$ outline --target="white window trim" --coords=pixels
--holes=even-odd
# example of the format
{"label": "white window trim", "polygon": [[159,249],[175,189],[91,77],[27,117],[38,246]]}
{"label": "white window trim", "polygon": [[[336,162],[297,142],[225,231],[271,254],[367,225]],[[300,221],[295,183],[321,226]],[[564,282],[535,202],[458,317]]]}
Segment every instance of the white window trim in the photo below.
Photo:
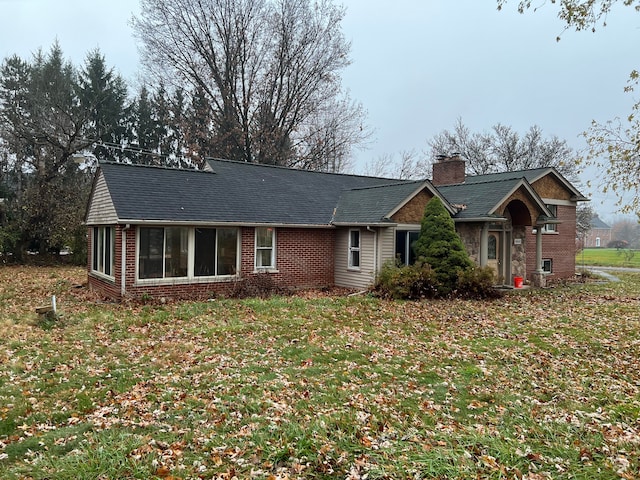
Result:
{"label": "white window trim", "polygon": [[[362,239],[362,235],[360,229],[349,229],[348,236],[348,269],[351,270],[360,271],[361,267],[362,259],[361,249]],[[358,233],[358,245],[354,247],[351,243],[353,231]],[[352,261],[354,252],[358,252],[358,265],[353,265]]]}
{"label": "white window trim", "polygon": [[[143,279],[139,278],[140,250],[140,232],[141,228],[160,228],[164,229],[174,227],[171,225],[158,225],[140,226],[136,229],[135,279],[135,286],[143,285],[147,286],[152,285],[170,285],[187,284],[208,283],[225,282],[234,280],[240,277],[241,257],[241,234],[240,229],[236,228],[236,274],[213,276],[194,276],[195,266],[195,229],[199,227],[184,227],[188,229],[187,242],[187,276],[177,277],[168,277]],[[164,258],[164,250],[166,246],[166,237],[163,237],[163,260]],[[230,228],[222,226],[212,226],[205,228]],[[216,249],[217,247],[217,237],[216,239]],[[164,264],[163,266],[163,275],[164,273]]]}
{"label": "white window trim", "polygon": [[[276,261],[277,255],[276,256],[277,240],[277,233],[275,228],[269,227],[256,227],[254,230],[254,273],[278,273]],[[270,247],[258,247],[258,232],[262,229],[268,229],[271,228],[272,236],[272,243]],[[271,249],[271,263],[267,266],[257,266],[258,255],[257,251]]]}
{"label": "white window trim", "polygon": [[[94,226],[92,233],[91,258],[91,273],[95,276],[111,281],[115,281],[115,264],[116,244],[115,225],[105,225],[103,226]],[[95,253],[97,244],[98,253],[102,258],[103,269],[106,262],[104,258],[106,252],[104,246],[105,230],[108,228],[111,232],[111,260],[110,265],[111,275],[105,273],[93,267],[96,261]]]}
{"label": "white window trim", "polygon": [[[544,274],[549,275],[553,273],[553,259],[549,258],[546,258],[542,259],[542,266]],[[544,267],[545,262],[549,262],[550,269],[549,270],[545,270]]]}

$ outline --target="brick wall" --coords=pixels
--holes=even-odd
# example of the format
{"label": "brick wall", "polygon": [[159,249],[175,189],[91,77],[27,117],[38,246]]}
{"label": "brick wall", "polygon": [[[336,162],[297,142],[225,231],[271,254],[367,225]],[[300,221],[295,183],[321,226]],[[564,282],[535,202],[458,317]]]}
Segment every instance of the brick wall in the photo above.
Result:
{"label": "brick wall", "polygon": [[596,239],[599,238],[600,239],[600,243],[599,247],[604,248],[611,242],[612,238],[611,229],[609,228],[606,229],[592,228],[587,234],[584,239],[584,248],[592,248],[597,247]]}
{"label": "brick wall", "polygon": [[[268,273],[278,285],[288,288],[314,288],[332,286],[334,282],[335,229],[276,228],[276,272]],[[242,239],[241,272],[242,277],[246,278],[255,274],[255,259],[254,255],[255,233],[255,228],[243,228],[241,233]]]}
{"label": "brick wall", "polygon": [[120,299],[121,293],[121,267],[120,262],[122,251],[122,226],[116,226],[115,237],[115,257],[114,280],[112,281],[91,273],[91,267],[93,259],[93,227],[88,227],[88,262],[87,266],[88,272],[88,285],[90,289],[97,292],[107,298],[116,299]]}
{"label": "brick wall", "polygon": [[[543,248],[542,259],[552,259],[552,274],[547,278],[568,278],[575,275],[576,235],[576,211],[575,207],[558,205],[557,210],[557,218],[563,222],[557,225],[557,233],[553,233],[543,234]],[[526,242],[527,254],[527,277],[531,280],[531,274],[535,272],[536,254],[536,235],[532,233],[532,229],[527,226],[527,237]]]}
{"label": "brick wall", "polygon": [[[277,228],[276,232],[276,271],[269,274],[278,286],[288,288],[320,288],[334,285],[334,267],[335,231],[331,229]],[[139,298],[146,294],[155,298],[163,297],[172,298],[208,298],[219,295],[227,295],[235,286],[235,281],[221,281],[202,283],[187,283],[181,279],[172,284],[150,285],[136,285],[135,273],[136,235],[137,229],[133,227],[126,231],[126,297]],[[91,258],[88,265],[90,288],[106,297],[121,300],[121,269],[123,228],[118,226],[116,230],[116,258],[115,281],[111,281],[90,274]],[[255,229],[251,227],[240,228],[241,241],[240,278],[248,278],[256,274],[254,264]],[[89,228],[89,256],[91,257],[91,242],[92,229]]]}

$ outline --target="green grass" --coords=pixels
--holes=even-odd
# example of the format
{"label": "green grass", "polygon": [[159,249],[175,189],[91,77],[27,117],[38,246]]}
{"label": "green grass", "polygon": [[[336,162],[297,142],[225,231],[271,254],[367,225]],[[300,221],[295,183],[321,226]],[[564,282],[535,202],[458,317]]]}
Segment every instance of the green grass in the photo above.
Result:
{"label": "green grass", "polygon": [[627,267],[640,268],[640,251],[636,250],[624,249],[621,250],[608,248],[588,248],[579,252],[576,256],[576,266],[579,267],[583,265],[588,266],[598,266]]}
{"label": "green grass", "polygon": [[[640,469],[640,298],[640,274],[620,274],[621,283],[583,284],[517,292],[494,302],[387,302],[368,297],[335,297],[320,295],[262,300],[223,300],[156,305],[118,305],[99,303],[86,290],[71,288],[85,275],[81,270],[0,268],[0,317],[4,333],[0,338],[0,479],[189,478],[303,478],[307,479],[488,478],[633,478]],[[53,288],[59,296],[60,320],[45,330],[37,322],[32,307]]]}

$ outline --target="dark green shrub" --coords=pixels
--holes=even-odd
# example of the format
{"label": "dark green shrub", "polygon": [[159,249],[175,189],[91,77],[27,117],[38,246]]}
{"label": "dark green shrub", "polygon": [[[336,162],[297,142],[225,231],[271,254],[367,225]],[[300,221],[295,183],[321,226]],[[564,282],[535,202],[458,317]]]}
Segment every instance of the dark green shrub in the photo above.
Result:
{"label": "dark green shrub", "polygon": [[473,263],[455,229],[454,221],[438,197],[434,197],[427,203],[421,225],[420,235],[413,248],[417,258],[421,261],[430,265],[436,274],[440,296],[447,296],[456,288],[458,277],[461,273],[473,267]]}
{"label": "dark green shrub", "polygon": [[421,262],[409,266],[401,265],[397,262],[393,261],[389,261],[384,264],[378,277],[376,282],[375,289],[376,294],[383,298],[394,299],[413,299],[436,298],[438,295],[438,282],[434,271],[429,265]]}
{"label": "dark green shrub", "polygon": [[495,273],[491,267],[479,267],[476,266],[461,272],[458,277],[457,284],[454,296],[458,298],[471,299],[482,299],[499,298],[501,295],[500,291],[495,288]]}

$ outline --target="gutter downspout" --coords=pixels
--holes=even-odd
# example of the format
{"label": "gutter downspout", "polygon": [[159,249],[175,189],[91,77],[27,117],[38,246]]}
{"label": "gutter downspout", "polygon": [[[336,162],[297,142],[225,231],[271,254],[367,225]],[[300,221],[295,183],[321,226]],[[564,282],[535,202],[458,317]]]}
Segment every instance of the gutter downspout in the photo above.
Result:
{"label": "gutter downspout", "polygon": [[122,230],[121,241],[122,245],[121,246],[121,297],[124,298],[126,291],[126,280],[127,264],[126,262],[127,258],[126,254],[127,236],[127,232],[130,228],[130,224],[125,224]]}

